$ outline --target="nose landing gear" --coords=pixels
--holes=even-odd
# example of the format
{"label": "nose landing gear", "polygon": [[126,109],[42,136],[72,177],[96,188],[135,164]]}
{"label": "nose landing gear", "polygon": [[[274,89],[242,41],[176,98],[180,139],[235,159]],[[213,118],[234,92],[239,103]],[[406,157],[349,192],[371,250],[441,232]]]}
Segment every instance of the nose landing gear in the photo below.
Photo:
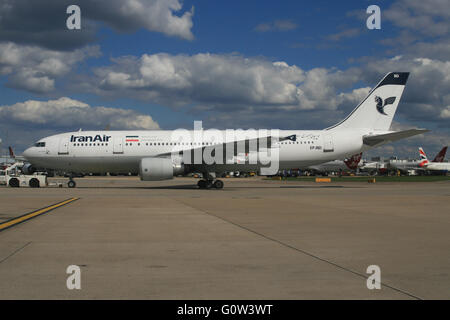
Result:
{"label": "nose landing gear", "polygon": [[69,188],[74,188],[76,187],[76,183],[73,179],[73,175],[70,175],[69,178],[69,180],[67,184]]}

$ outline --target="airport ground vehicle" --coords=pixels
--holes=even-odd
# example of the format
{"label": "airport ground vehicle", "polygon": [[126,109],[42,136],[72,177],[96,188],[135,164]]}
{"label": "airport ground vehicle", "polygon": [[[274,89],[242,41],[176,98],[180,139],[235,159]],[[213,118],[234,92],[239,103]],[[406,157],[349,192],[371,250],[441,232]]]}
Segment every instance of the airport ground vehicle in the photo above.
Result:
{"label": "airport ground vehicle", "polygon": [[43,187],[48,185],[47,176],[41,173],[36,173],[29,175],[23,174],[19,169],[22,164],[23,163],[17,162],[3,170],[0,170],[0,184],[4,184],[10,187],[27,187],[36,188]]}

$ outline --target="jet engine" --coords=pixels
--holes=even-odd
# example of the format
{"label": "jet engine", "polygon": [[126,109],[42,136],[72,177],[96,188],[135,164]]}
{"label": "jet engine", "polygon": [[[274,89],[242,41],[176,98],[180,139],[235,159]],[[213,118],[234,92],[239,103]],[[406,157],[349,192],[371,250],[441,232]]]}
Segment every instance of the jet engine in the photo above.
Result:
{"label": "jet engine", "polygon": [[35,168],[29,163],[25,163],[27,164],[24,164],[21,170],[23,174],[28,175],[30,175],[36,172],[36,168]]}
{"label": "jet engine", "polygon": [[140,160],[139,174],[142,181],[156,181],[173,179],[174,176],[180,174],[184,174],[185,170],[184,165],[179,161],[174,160],[170,158],[144,158]]}

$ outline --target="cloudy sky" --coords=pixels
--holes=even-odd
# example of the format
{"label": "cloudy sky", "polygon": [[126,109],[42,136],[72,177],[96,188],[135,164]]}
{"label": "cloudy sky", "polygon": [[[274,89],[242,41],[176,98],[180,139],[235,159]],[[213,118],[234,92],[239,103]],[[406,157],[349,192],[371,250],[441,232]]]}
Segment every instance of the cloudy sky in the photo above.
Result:
{"label": "cloudy sky", "polygon": [[[321,129],[337,122],[351,111],[384,74],[390,71],[407,71],[411,74],[393,124],[394,129],[417,127],[428,128],[433,132],[375,150],[369,155],[416,157],[418,145],[433,154],[450,141],[450,4],[449,0],[329,1],[278,1],[248,0],[244,1],[118,0],[0,0],[0,137],[5,145],[13,145],[18,153],[37,139],[51,134],[80,129],[158,129],[193,128],[193,120],[203,120],[204,128],[248,128]],[[366,7],[375,3],[381,7],[381,30],[368,30],[366,26]],[[81,30],[67,30],[67,6],[77,4],[81,9]]]}

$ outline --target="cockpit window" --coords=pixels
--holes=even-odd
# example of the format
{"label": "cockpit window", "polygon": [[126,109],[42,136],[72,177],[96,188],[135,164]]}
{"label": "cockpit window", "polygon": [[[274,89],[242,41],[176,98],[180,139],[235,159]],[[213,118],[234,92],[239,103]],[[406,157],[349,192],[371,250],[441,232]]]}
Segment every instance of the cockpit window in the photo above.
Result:
{"label": "cockpit window", "polygon": [[37,142],[35,145],[35,147],[45,147],[45,142]]}

